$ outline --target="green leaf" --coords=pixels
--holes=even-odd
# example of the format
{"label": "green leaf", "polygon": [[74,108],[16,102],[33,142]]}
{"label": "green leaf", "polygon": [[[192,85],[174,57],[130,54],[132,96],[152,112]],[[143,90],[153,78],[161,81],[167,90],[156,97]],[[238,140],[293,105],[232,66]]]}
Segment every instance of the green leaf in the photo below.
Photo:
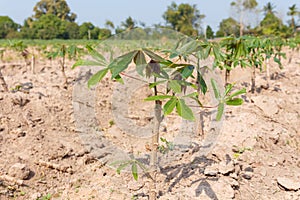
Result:
{"label": "green leaf", "polygon": [[136,69],[139,75],[140,74],[142,76],[144,75],[143,71],[144,71],[147,65],[146,59],[144,54],[143,52],[139,50],[135,56],[134,58],[134,62],[136,65]]}
{"label": "green leaf", "polygon": [[219,100],[221,98],[219,89],[217,88],[217,84],[215,80],[211,78],[211,82],[213,89],[215,97],[215,98]]}
{"label": "green leaf", "polygon": [[121,170],[128,166],[130,163],[130,161],[127,161],[123,163],[119,165],[119,166],[116,171],[117,171],[118,174],[120,174]]}
{"label": "green leaf", "polygon": [[166,103],[163,108],[164,115],[167,115],[171,113],[174,109],[177,103],[178,99],[175,97],[172,98],[166,102]]}
{"label": "green leaf", "polygon": [[151,89],[160,84],[166,82],[166,80],[161,80],[163,81],[158,81],[153,83],[149,83],[149,88]]}
{"label": "green leaf", "polygon": [[218,107],[217,112],[216,120],[219,121],[221,120],[224,110],[224,103],[219,103]]}
{"label": "green leaf", "polygon": [[225,96],[232,90],[233,86],[233,84],[227,84],[225,90]]}
{"label": "green leaf", "polygon": [[156,96],[151,96],[144,99],[146,101],[151,101],[162,100],[171,98],[174,96],[168,95],[158,95]]}
{"label": "green leaf", "polygon": [[177,101],[176,108],[178,115],[187,120],[193,121],[195,120],[192,110],[188,107],[183,99],[180,99]]}
{"label": "green leaf", "polygon": [[181,76],[185,79],[186,79],[191,76],[193,72],[195,67],[191,65],[184,67],[181,73]]}
{"label": "green leaf", "polygon": [[138,179],[138,175],[137,166],[136,162],[133,162],[132,165],[132,174],[135,180],[137,181]]}
{"label": "green leaf", "polygon": [[137,51],[133,51],[123,55],[116,58],[110,63],[108,67],[111,71],[112,75],[112,79],[116,78],[121,72],[128,68],[128,66],[132,61],[132,60],[137,53]]}
{"label": "green leaf", "polygon": [[103,64],[103,63],[97,61],[87,60],[78,60],[74,65],[73,63],[72,69],[73,69],[79,66],[106,66],[104,65]]}
{"label": "green leaf", "polygon": [[206,94],[207,90],[207,86],[205,80],[204,81],[203,77],[200,72],[197,72],[197,79],[198,89],[199,87],[198,91],[199,93],[199,89],[201,90],[203,94]]}
{"label": "green leaf", "polygon": [[240,90],[235,92],[228,97],[228,99],[232,99],[234,97],[239,95],[244,94],[246,93],[246,89],[244,88]]}
{"label": "green leaf", "polygon": [[169,83],[169,87],[174,91],[172,92],[179,93],[181,92],[181,86],[178,80],[170,80]]}
{"label": "green leaf", "polygon": [[143,51],[153,60],[157,62],[161,62],[165,60],[165,59],[155,53],[148,49],[145,49],[144,47]]}
{"label": "green leaf", "polygon": [[89,88],[94,85],[95,85],[103,79],[106,74],[107,74],[108,70],[107,68],[100,70],[95,74],[88,80],[88,88]]}
{"label": "green leaf", "polygon": [[239,98],[236,98],[232,99],[226,100],[225,104],[226,102],[226,105],[237,106],[244,104],[243,103],[243,99]]}
{"label": "green leaf", "polygon": [[121,76],[119,75],[118,74],[115,78],[116,81],[122,84],[124,84],[124,82]]}
{"label": "green leaf", "polygon": [[97,61],[100,63],[102,63],[103,66],[107,65],[106,59],[105,59],[103,55],[98,52],[92,47],[90,45],[86,45],[86,49],[87,49],[89,54]]}

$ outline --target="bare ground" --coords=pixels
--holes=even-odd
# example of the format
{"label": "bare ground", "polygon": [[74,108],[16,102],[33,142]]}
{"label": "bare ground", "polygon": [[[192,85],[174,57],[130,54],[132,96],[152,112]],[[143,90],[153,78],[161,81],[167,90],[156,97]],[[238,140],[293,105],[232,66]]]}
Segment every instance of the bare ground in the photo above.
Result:
{"label": "bare ground", "polygon": [[[69,85],[65,89],[63,85],[63,77],[59,70],[57,63],[37,62],[36,74],[32,74],[29,67],[19,66],[7,66],[1,71],[10,88],[29,82],[33,85],[27,89],[25,84],[19,91],[6,93],[0,90],[0,199],[46,199],[48,194],[53,199],[102,199],[147,199],[149,181],[141,174],[137,182],[126,172],[119,174],[102,160],[93,154],[93,149],[84,144],[81,137],[82,131],[76,127],[74,113],[74,87],[79,74],[79,70],[67,70]],[[261,72],[257,77],[257,90],[255,94],[249,93],[243,96],[245,103],[239,107],[227,107],[221,130],[215,141],[215,146],[208,154],[199,156],[199,148],[191,148],[176,155],[173,161],[161,164],[157,187],[159,194],[159,199],[236,199],[240,200],[259,199],[276,199],[300,200],[300,57],[299,52],[294,54],[291,63],[284,61],[284,69],[280,70],[272,63],[272,79],[267,90],[260,86],[266,85],[265,74]],[[96,107],[95,111],[97,120],[104,137],[115,145],[129,151],[133,148],[142,150],[147,143],[133,142],[118,126],[118,121],[111,112],[113,106],[111,96],[113,92],[112,84],[106,79],[97,87]],[[132,97],[129,116],[141,126],[145,126],[152,119],[148,117],[147,106],[137,112],[134,108],[139,106],[137,99],[147,95],[147,90],[141,89],[140,93]],[[250,74],[248,70],[236,70],[232,75],[231,80],[236,82],[238,88],[245,87],[249,90]],[[166,124],[166,130],[161,131],[168,138],[168,134],[175,133],[180,127],[174,117],[172,125]],[[202,142],[194,140],[196,144]]]}

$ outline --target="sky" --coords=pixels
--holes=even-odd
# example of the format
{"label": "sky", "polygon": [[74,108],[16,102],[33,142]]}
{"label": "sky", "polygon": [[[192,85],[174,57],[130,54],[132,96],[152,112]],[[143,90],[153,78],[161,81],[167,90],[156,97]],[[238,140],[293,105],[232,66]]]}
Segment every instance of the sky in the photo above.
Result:
{"label": "sky", "polygon": [[[77,18],[76,22],[80,24],[84,22],[90,22],[100,27],[104,27],[105,21],[110,20],[117,26],[129,16],[138,22],[142,22],[146,23],[146,26],[151,27],[153,24],[164,23],[162,16],[172,2],[172,0],[102,0],[66,0],[72,12],[77,13]],[[202,22],[203,27],[209,25],[217,32],[219,24],[222,20],[232,16],[236,16],[232,8],[230,8],[230,3],[234,0],[191,0],[187,1],[173,0],[176,4],[184,3],[195,4],[200,11],[200,14],[204,14],[206,16]],[[16,22],[22,25],[25,19],[33,14],[33,8],[39,0],[0,0],[0,16],[9,16]],[[289,18],[286,15],[288,8],[295,3],[300,11],[300,0],[257,0],[260,8],[261,8],[269,2],[273,3],[278,16],[283,19],[285,24]],[[258,22],[260,20],[256,17],[251,17],[252,23]]]}

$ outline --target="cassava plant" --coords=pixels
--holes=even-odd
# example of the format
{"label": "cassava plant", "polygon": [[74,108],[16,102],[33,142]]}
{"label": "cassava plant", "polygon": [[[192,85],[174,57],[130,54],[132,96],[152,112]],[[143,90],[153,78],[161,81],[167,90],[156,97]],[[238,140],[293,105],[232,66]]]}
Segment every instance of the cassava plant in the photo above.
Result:
{"label": "cassava plant", "polygon": [[59,62],[62,74],[64,78],[64,87],[67,87],[68,83],[68,79],[66,74],[65,71],[66,60],[67,58],[71,60],[72,59],[76,60],[77,59],[82,55],[83,51],[83,49],[74,45],[66,46],[68,45],[62,44],[61,45],[57,45],[52,48],[51,51],[45,51],[46,57],[52,60],[56,58],[60,58]]}
{"label": "cassava plant", "polygon": [[[146,98],[145,101],[152,101],[154,113],[152,135],[150,148],[150,164],[149,168],[146,167],[132,156],[130,160],[117,161],[113,164],[117,166],[118,173],[126,167],[131,166],[132,175],[136,181],[138,178],[138,166],[145,173],[150,180],[149,193],[149,199],[152,200],[156,199],[158,194],[156,187],[156,179],[158,172],[158,152],[161,148],[160,142],[168,148],[172,147],[170,142],[160,137],[160,128],[162,120],[171,113],[175,112],[184,119],[194,121],[195,117],[191,107],[187,104],[187,99],[191,99],[197,103],[199,109],[204,107],[198,97],[206,94],[208,88],[200,69],[200,60],[206,58],[211,55],[217,59],[221,58],[219,50],[213,50],[217,46],[208,44],[204,42],[193,40],[186,37],[179,40],[174,47],[166,50],[147,48],[140,48],[126,53],[113,59],[109,62],[103,55],[93,48],[89,46],[87,48],[89,55],[94,59],[90,60],[78,60],[73,66],[73,68],[80,66],[99,66],[102,68],[88,80],[88,88],[100,82],[108,73],[112,80],[124,83],[123,78],[126,77],[137,79],[148,79],[148,87],[153,91],[152,95]],[[224,109],[225,104],[230,105],[241,105],[244,101],[236,96],[245,93],[245,89],[231,93],[233,86],[230,84],[226,87],[224,95],[220,93],[220,89],[215,80],[211,78],[210,82],[212,86],[215,97],[218,101],[218,105],[214,105],[217,109],[217,120],[221,119]],[[135,77],[128,75],[126,70],[134,66],[139,77]],[[197,60],[196,64],[192,63],[193,58]]]}

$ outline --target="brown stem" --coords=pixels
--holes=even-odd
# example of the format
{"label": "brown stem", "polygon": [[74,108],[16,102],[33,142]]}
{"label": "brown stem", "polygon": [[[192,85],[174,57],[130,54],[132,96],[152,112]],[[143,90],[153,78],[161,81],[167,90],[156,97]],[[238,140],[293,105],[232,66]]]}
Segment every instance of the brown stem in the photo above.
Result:
{"label": "brown stem", "polygon": [[[150,165],[150,173],[151,177],[149,189],[150,190],[149,195],[149,200],[156,200],[157,198],[156,180],[156,176],[158,172],[158,161],[157,157],[159,141],[159,130],[162,119],[161,110],[162,112],[162,103],[160,100],[156,100],[158,101],[155,101],[154,115],[154,123],[151,148]],[[155,85],[154,90],[155,97],[158,93],[157,88]],[[155,80],[153,81],[156,81],[156,78],[154,78]]]}
{"label": "brown stem", "polygon": [[255,73],[256,68],[257,67],[253,66],[251,80],[251,93],[254,93],[255,91],[255,86],[256,88],[255,83],[255,78],[256,74]]}
{"label": "brown stem", "polygon": [[64,79],[64,85],[66,86],[68,83],[67,77],[65,71],[65,57],[63,57],[61,63],[61,69]]}
{"label": "brown stem", "polygon": [[8,87],[6,83],[5,80],[1,71],[1,68],[5,68],[4,67],[3,65],[0,69],[0,82],[5,92],[6,92],[10,91],[8,89]]}
{"label": "brown stem", "polygon": [[267,83],[267,87],[269,87],[270,75],[270,70],[269,59],[266,59],[266,75]]}
{"label": "brown stem", "polygon": [[229,82],[230,74],[230,70],[226,69],[225,74],[225,84],[226,86]]}

